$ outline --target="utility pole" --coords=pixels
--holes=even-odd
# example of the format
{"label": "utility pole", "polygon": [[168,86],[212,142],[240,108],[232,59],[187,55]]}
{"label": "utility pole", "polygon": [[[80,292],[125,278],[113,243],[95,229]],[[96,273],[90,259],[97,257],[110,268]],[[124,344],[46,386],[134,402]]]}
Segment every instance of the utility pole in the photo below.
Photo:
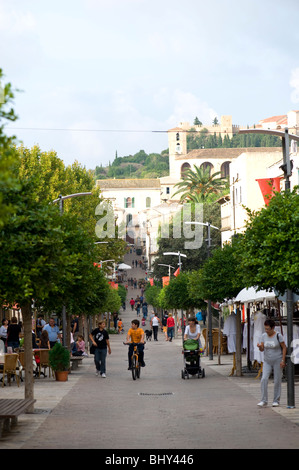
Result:
{"label": "utility pole", "polygon": [[[287,315],[287,343],[288,341],[287,350],[287,367],[286,371],[287,377],[287,408],[295,408],[295,400],[294,377],[294,365],[292,361],[292,353],[293,331],[293,293],[291,289],[287,289],[286,293]],[[289,153],[289,135],[288,130],[286,127],[284,137],[282,138],[283,158],[283,164],[280,168],[284,171],[285,185],[285,191],[290,193],[290,179],[289,179],[292,174],[292,164],[290,160]]]}

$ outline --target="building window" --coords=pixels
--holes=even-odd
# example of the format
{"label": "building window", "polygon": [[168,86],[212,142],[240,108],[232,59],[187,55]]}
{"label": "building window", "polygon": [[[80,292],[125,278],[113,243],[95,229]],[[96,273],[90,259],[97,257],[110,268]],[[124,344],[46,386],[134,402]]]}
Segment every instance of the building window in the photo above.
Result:
{"label": "building window", "polygon": [[124,207],[127,208],[131,208],[132,206],[132,200],[129,196],[128,198],[125,198],[124,201]]}
{"label": "building window", "polygon": [[226,178],[230,177],[229,176],[229,174],[230,162],[224,162],[221,166],[221,177]]}
{"label": "building window", "polygon": [[166,187],[166,194],[170,194],[170,187]]}
{"label": "building window", "polygon": [[209,175],[211,175],[211,172],[214,167],[213,166],[210,162],[205,162],[201,164],[200,168],[202,168],[205,172],[205,170],[209,170]]}
{"label": "building window", "polygon": [[184,176],[184,173],[191,168],[190,164],[186,162],[187,163],[184,163],[181,167],[181,177],[183,180]]}
{"label": "building window", "polygon": [[179,133],[176,133],[176,140],[179,141],[180,140],[180,136]]}
{"label": "building window", "polygon": [[146,208],[150,208],[151,206],[151,199],[152,198],[148,197],[146,199]]}
{"label": "building window", "polygon": [[124,207],[127,208],[134,208],[135,206],[135,198],[133,197],[134,198],[126,197],[128,198],[124,198]]}

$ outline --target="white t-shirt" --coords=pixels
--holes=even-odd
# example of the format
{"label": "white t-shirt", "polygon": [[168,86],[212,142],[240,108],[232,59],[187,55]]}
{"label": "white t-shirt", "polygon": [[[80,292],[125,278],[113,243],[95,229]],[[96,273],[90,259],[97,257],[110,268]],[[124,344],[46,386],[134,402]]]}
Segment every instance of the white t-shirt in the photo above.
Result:
{"label": "white t-shirt", "polygon": [[152,326],[157,326],[159,325],[159,321],[158,317],[154,316],[151,321],[152,321]]}
{"label": "white t-shirt", "polygon": [[200,325],[196,324],[196,329],[194,333],[191,332],[190,329],[189,325],[185,328],[184,335],[188,335],[186,336],[190,339],[194,339],[198,336],[197,335],[201,333]]}

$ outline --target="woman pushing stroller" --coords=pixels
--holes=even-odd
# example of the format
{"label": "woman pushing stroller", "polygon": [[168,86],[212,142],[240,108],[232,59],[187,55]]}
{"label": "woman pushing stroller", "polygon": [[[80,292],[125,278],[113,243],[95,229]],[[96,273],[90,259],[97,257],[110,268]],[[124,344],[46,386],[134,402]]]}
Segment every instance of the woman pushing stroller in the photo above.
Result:
{"label": "woman pushing stroller", "polygon": [[200,325],[198,323],[196,319],[192,317],[188,319],[188,325],[186,328],[184,332],[184,341],[191,339],[197,341],[198,343],[198,349],[200,350],[202,347],[200,339],[201,331]]}
{"label": "woman pushing stroller", "polygon": [[182,371],[182,379],[189,378],[189,374],[193,376],[197,375],[198,378],[205,377],[205,371],[201,368],[200,363],[200,355],[203,351],[200,340],[201,331],[196,319],[191,317],[188,321],[188,325],[185,330],[184,335],[183,349],[184,359],[184,368]]}

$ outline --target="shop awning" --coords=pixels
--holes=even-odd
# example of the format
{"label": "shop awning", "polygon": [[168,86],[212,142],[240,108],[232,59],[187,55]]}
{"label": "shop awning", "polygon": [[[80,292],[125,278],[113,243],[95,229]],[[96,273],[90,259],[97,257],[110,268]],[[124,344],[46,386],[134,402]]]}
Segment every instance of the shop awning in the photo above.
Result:
{"label": "shop awning", "polygon": [[263,301],[264,299],[269,300],[275,300],[276,296],[275,292],[274,291],[258,290],[257,291],[255,287],[251,287],[249,288],[245,288],[241,290],[234,300],[235,302],[239,302],[244,303],[244,302]]}

